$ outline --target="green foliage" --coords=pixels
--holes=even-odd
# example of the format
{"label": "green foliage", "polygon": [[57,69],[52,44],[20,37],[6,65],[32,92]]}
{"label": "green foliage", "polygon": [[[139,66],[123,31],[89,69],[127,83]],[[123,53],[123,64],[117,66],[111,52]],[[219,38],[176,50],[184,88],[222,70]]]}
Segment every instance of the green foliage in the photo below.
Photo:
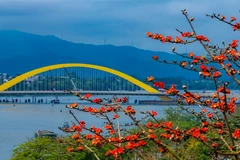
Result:
{"label": "green foliage", "polygon": [[[43,138],[39,138],[33,139],[29,141],[19,145],[16,149],[13,150],[13,154],[11,160],[25,160],[23,159],[32,160],[81,160],[96,159],[94,155],[90,152],[85,149],[84,151],[76,152],[68,152],[67,149],[70,145],[67,143],[60,143],[55,139],[45,137]],[[100,159],[104,159],[111,160],[114,158],[110,157],[105,157],[104,155],[110,148],[109,144],[105,146],[100,148],[96,153]],[[64,141],[73,142],[72,138],[69,136],[67,137],[61,137]],[[96,149],[92,148],[91,149],[96,151]]]}
{"label": "green foliage", "polygon": [[166,109],[164,114],[165,116],[164,121],[172,121],[174,125],[174,126],[179,127],[182,129],[189,129],[193,127],[199,126],[201,123],[201,121],[191,114],[187,113],[186,111],[182,110],[180,106],[179,106],[176,108],[170,107]]}
{"label": "green foliage", "polygon": [[88,157],[88,153],[86,152],[81,152],[67,153],[67,145],[63,143],[58,143],[56,139],[52,139],[47,137],[43,138],[37,138],[29,141],[25,143],[19,145],[18,148],[14,149],[13,154],[11,160],[21,160],[25,159],[32,160],[57,160],[55,159],[62,160],[83,160],[87,158]]}

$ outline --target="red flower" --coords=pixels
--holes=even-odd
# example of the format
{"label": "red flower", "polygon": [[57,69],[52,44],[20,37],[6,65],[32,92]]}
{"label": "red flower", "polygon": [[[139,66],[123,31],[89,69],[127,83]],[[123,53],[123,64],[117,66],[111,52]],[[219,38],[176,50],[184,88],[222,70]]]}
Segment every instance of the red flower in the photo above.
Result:
{"label": "red flower", "polygon": [[204,135],[200,135],[199,137],[202,141],[207,142],[208,141]]}
{"label": "red flower", "polygon": [[181,38],[180,39],[177,35],[176,38],[174,41],[176,43],[183,43],[184,42]]}
{"label": "red flower", "polygon": [[196,38],[197,40],[210,42],[210,40],[206,37],[202,35],[200,35],[196,36]]}
{"label": "red flower", "polygon": [[101,105],[100,110],[102,113],[106,112],[106,108],[102,106]]}
{"label": "red flower", "polygon": [[233,132],[233,136],[235,139],[240,138],[240,129],[236,129],[234,133]]}
{"label": "red flower", "polygon": [[227,67],[232,67],[231,63],[227,63],[226,66]]}
{"label": "red flower", "polygon": [[187,65],[186,61],[184,61],[180,62],[180,63],[182,67],[186,67],[188,64]]}
{"label": "red flower", "polygon": [[228,94],[230,94],[230,90],[225,87],[222,86],[218,88],[217,92],[219,93],[220,92]]}
{"label": "red flower", "polygon": [[150,32],[147,32],[146,36],[147,34],[147,37],[152,37],[154,35]]}
{"label": "red flower", "polygon": [[153,116],[156,116],[157,114],[157,112],[153,111],[151,111],[151,115]]}
{"label": "red flower", "polygon": [[102,101],[102,99],[98,98],[96,98],[91,101],[94,103],[101,103]]}
{"label": "red flower", "polygon": [[107,130],[111,130],[112,128],[112,126],[110,125],[106,125],[103,127]]}
{"label": "red flower", "polygon": [[147,76],[147,81],[150,82],[154,80],[154,77],[152,76],[148,77]]}
{"label": "red flower", "polygon": [[207,65],[206,67],[203,63],[199,68],[203,71],[208,71]]}
{"label": "red flower", "polygon": [[163,88],[165,88],[165,86],[163,82],[155,82],[152,84],[156,87]]}
{"label": "red flower", "polygon": [[171,128],[173,125],[171,121],[169,122],[164,122],[164,126],[168,128]]}
{"label": "red flower", "polygon": [[109,130],[109,134],[114,134],[116,132],[113,130]]}
{"label": "red flower", "polygon": [[191,32],[183,32],[182,35],[182,37],[191,37],[192,36]]}
{"label": "red flower", "polygon": [[236,21],[236,18],[232,16],[231,19],[231,21]]}
{"label": "red flower", "polygon": [[78,134],[74,134],[72,137],[72,139],[76,139],[75,140],[80,138],[80,135]]}
{"label": "red flower", "polygon": [[113,115],[113,119],[116,119],[120,117],[116,114],[117,115]]}
{"label": "red flower", "polygon": [[121,98],[117,98],[116,101],[117,102],[121,102],[123,100]]}
{"label": "red flower", "polygon": [[200,134],[200,129],[197,129],[192,132],[192,137],[197,138],[201,133]]}
{"label": "red flower", "polygon": [[167,36],[167,38],[166,38],[168,42],[172,42],[172,37],[171,36]]}
{"label": "red flower", "polygon": [[194,54],[195,53],[191,52],[187,55],[192,58],[194,55]]}
{"label": "red flower", "polygon": [[129,100],[128,99],[127,97],[123,97],[122,99],[123,103],[125,103]]}
{"label": "red flower", "polygon": [[102,131],[100,128],[94,128],[95,133],[100,134]]}
{"label": "red flower", "polygon": [[146,125],[147,128],[151,128],[153,125],[153,123],[152,122],[148,122]]}
{"label": "red flower", "polygon": [[213,142],[211,146],[215,148],[218,147],[218,144]]}
{"label": "red flower", "polygon": [[79,123],[81,127],[85,127],[86,123],[83,121],[79,121]]}
{"label": "red flower", "polygon": [[78,146],[77,149],[79,151],[83,151],[84,150],[83,146]]}
{"label": "red flower", "polygon": [[212,113],[208,113],[207,116],[209,119],[213,118],[213,114]]}
{"label": "red flower", "polygon": [[221,18],[223,20],[225,20],[226,18],[223,14]]}
{"label": "red flower", "polygon": [[91,96],[91,94],[86,94],[83,96],[87,99],[89,99]]}
{"label": "red flower", "polygon": [[221,122],[216,122],[215,125],[216,127],[222,129],[224,126],[225,125]]}
{"label": "red flower", "polygon": [[176,90],[175,85],[172,85],[170,89],[166,90],[166,93],[169,94],[176,94],[180,91]]}
{"label": "red flower", "polygon": [[154,134],[149,134],[148,137],[150,139],[156,139],[156,135]]}
{"label": "red flower", "polygon": [[132,142],[128,142],[125,147],[130,150],[134,148],[136,144],[135,143],[131,141]]}
{"label": "red flower", "polygon": [[237,40],[232,40],[232,43],[229,45],[233,48],[235,48],[239,45],[236,43],[240,42]]}
{"label": "red flower", "polygon": [[158,60],[159,57],[157,56],[153,56],[152,59],[157,60]]}
{"label": "red flower", "polygon": [[236,24],[232,26],[234,30],[235,31],[239,29],[240,29],[240,23],[238,22],[236,22]]}
{"label": "red flower", "polygon": [[202,108],[201,112],[205,113],[206,112],[207,112],[206,108]]}
{"label": "red flower", "polygon": [[205,127],[206,127],[210,124],[206,121],[204,122],[202,122],[202,126]]}
{"label": "red flower", "polygon": [[91,140],[93,138],[91,134],[87,134],[85,137],[86,139]]}
{"label": "red flower", "polygon": [[69,151],[67,152],[71,152],[75,149],[71,148],[66,149]]}
{"label": "red flower", "polygon": [[218,72],[214,72],[213,77],[216,78],[221,76],[221,72],[217,71]]}

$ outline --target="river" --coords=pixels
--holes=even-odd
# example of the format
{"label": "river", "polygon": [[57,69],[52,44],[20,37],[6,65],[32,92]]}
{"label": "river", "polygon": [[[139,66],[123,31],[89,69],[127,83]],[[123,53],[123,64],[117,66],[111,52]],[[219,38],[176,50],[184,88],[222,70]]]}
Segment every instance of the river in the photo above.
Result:
{"label": "river", "polygon": [[[73,117],[69,113],[66,107],[66,103],[79,102],[77,98],[70,96],[59,97],[61,103],[53,105],[51,104],[15,104],[15,106],[12,104],[0,104],[0,124],[1,128],[0,141],[0,149],[1,153],[0,156],[0,160],[6,160],[10,158],[12,153],[12,150],[17,147],[18,144],[25,142],[34,137],[34,132],[40,130],[44,130],[44,129],[53,131],[61,135],[65,134],[59,130],[58,131],[58,126],[62,126],[64,122],[69,122],[74,121]],[[153,110],[158,113],[158,117],[163,115],[164,111],[168,106],[147,105],[143,105],[131,104],[137,112],[137,118],[140,118],[138,112],[143,111],[149,111]],[[103,127],[102,121],[96,118],[88,113],[74,111],[79,120],[85,120],[88,126],[94,125],[99,127]],[[159,99],[156,97],[152,97],[134,96],[129,98],[129,103],[133,103],[135,99]],[[124,118],[120,118],[120,123],[131,122],[130,119]],[[99,107],[99,105],[93,104],[88,103],[83,105],[94,107]],[[55,97],[40,97],[49,100]],[[28,97],[14,97],[17,98],[25,99]]]}

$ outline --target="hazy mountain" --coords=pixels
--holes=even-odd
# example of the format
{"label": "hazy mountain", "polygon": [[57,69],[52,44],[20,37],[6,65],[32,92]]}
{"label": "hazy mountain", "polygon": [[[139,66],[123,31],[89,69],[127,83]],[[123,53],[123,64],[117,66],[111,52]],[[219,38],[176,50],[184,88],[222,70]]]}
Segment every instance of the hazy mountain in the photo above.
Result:
{"label": "hazy mountain", "polygon": [[43,66],[60,63],[86,63],[100,65],[115,69],[134,76],[137,77],[146,77],[152,75],[158,77],[181,76],[192,77],[190,78],[199,76],[195,73],[190,71],[186,71],[175,66],[158,63],[152,60],[152,55],[158,55],[162,59],[172,60],[179,59],[178,56],[163,52],[156,52],[148,50],[144,50],[133,47],[127,46],[99,45],[95,45],[69,42],[58,38],[54,36],[43,36],[12,30],[1,30],[0,33],[0,72],[6,72],[12,74],[23,73],[30,70]]}

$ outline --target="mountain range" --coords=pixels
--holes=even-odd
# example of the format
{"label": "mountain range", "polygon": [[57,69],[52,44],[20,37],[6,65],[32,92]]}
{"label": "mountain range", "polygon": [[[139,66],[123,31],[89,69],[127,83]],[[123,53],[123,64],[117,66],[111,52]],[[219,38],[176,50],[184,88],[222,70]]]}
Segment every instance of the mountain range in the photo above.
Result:
{"label": "mountain range", "polygon": [[140,49],[130,46],[96,45],[80,43],[75,43],[63,40],[54,36],[50,35],[45,36],[27,33],[14,30],[0,30],[0,73],[9,73],[10,75],[21,74],[30,70],[49,65],[61,63],[85,63],[99,65],[115,69],[138,78],[143,78],[148,76],[161,77],[179,77],[179,76],[188,78],[199,77],[196,73],[184,70],[176,66],[158,63],[152,60],[152,56],[157,55],[161,59],[165,59],[170,61],[181,59],[178,56],[168,53]]}

